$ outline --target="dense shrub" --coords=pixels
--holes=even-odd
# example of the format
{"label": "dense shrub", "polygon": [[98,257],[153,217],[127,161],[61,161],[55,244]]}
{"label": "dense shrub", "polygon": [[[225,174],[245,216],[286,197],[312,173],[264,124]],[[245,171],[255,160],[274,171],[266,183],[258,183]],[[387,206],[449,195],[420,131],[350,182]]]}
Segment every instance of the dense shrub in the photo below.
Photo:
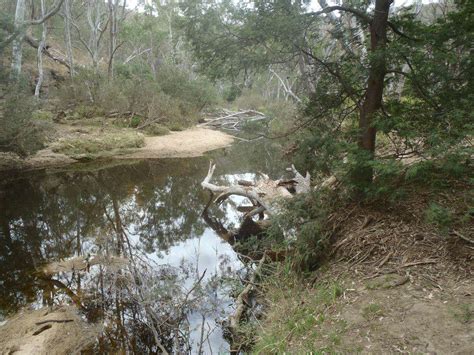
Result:
{"label": "dense shrub", "polygon": [[34,111],[38,104],[27,90],[27,86],[21,82],[19,83],[10,85],[4,101],[3,112],[0,116],[0,150],[14,152],[22,156],[26,156],[34,153],[44,147],[47,140],[48,132],[51,132],[50,122],[41,115],[36,114],[36,119],[33,116]]}
{"label": "dense shrub", "polygon": [[94,74],[92,70],[82,69],[74,79],[64,84],[57,92],[58,104],[62,110],[73,108],[76,118],[88,118],[110,115],[128,117],[132,115],[136,115],[130,122],[130,127],[138,127],[148,121],[171,127],[186,127],[196,122],[198,113],[206,107],[216,103],[217,95],[211,84],[207,81],[197,78],[191,78],[189,74],[172,66],[165,66],[161,67],[155,78],[149,70],[145,68],[132,66],[128,67],[118,65],[114,80],[108,80],[99,74]]}

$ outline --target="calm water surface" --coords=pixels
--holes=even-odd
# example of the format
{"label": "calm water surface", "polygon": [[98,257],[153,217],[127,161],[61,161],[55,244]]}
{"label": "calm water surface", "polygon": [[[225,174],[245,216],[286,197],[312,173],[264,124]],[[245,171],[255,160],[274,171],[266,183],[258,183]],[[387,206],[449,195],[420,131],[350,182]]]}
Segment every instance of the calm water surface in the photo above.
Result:
{"label": "calm water surface", "polygon": [[[84,317],[90,321],[103,322],[106,330],[91,351],[102,352],[123,350],[134,353],[157,352],[152,336],[146,324],[150,322],[143,310],[143,303],[150,305],[159,316],[169,324],[176,320],[181,334],[164,325],[160,329],[161,341],[168,349],[194,353],[204,334],[203,352],[225,352],[230,348],[225,340],[222,323],[233,310],[232,296],[236,276],[245,272],[243,261],[223,239],[207,224],[201,214],[209,200],[209,193],[201,188],[200,184],[207,172],[210,157],[217,162],[216,181],[227,184],[239,179],[253,179],[255,171],[264,171],[276,177],[283,171],[282,161],[275,158],[276,147],[269,141],[250,144],[241,143],[201,158],[130,161],[116,165],[112,162],[4,176],[0,185],[0,320],[26,306],[34,308],[71,303],[67,290],[77,295],[85,307]],[[119,270],[103,265],[94,265],[87,271],[68,270],[51,275],[44,275],[40,270],[49,263],[80,256],[90,257],[95,255],[123,257],[134,261],[133,271]],[[239,224],[239,216],[234,207],[243,201],[235,198],[212,210],[213,216],[220,219],[227,227]],[[179,305],[200,278],[201,280],[183,307]],[[185,321],[180,320],[179,312],[186,313]]]}

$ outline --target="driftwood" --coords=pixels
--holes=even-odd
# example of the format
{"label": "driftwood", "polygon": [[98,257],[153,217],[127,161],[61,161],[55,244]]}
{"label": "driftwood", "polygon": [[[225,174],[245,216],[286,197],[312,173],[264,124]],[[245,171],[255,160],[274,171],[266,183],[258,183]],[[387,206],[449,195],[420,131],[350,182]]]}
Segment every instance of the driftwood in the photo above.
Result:
{"label": "driftwood", "polygon": [[269,215],[275,214],[279,209],[279,200],[290,198],[295,194],[306,193],[310,191],[310,174],[306,172],[306,176],[302,176],[293,166],[289,169],[294,175],[293,179],[285,180],[271,180],[267,174],[260,173],[260,178],[256,182],[240,181],[235,185],[227,186],[219,186],[210,182],[215,171],[216,165],[210,162],[209,170],[207,175],[201,184],[203,188],[208,190],[218,195],[214,202],[219,204],[232,195],[237,195],[247,197],[252,203],[254,208],[247,212],[245,216],[250,217],[262,213],[266,213]]}
{"label": "driftwood", "polygon": [[266,115],[261,112],[254,110],[247,110],[239,111],[235,112],[227,110],[223,110],[221,116],[217,117],[213,117],[205,118],[202,123],[201,123],[196,126],[201,127],[205,127],[218,128],[237,131],[241,129],[243,124],[267,119]]}

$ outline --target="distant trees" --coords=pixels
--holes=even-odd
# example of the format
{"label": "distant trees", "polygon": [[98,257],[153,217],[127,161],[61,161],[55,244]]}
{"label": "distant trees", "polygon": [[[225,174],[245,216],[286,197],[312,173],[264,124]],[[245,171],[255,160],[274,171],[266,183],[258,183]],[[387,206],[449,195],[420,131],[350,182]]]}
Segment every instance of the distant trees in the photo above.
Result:
{"label": "distant trees", "polygon": [[[275,65],[285,65],[300,74],[301,85],[297,86],[295,95],[302,98],[305,118],[298,124],[308,132],[301,144],[305,161],[327,173],[341,172],[341,177],[349,176],[359,191],[368,191],[374,177],[393,171],[388,165],[396,164],[398,158],[410,153],[419,157],[435,154],[433,148],[444,146],[448,135],[454,148],[459,146],[469,130],[470,109],[464,98],[473,95],[471,75],[462,75],[472,72],[470,44],[473,36],[472,21],[473,5],[468,1],[448,2],[443,11],[435,10],[443,4],[424,5],[420,8],[393,8],[393,0],[375,0],[368,2],[346,0],[333,7],[320,0],[321,10],[311,11],[304,1],[266,1],[209,3],[197,0],[191,0],[182,4],[186,33],[204,71],[214,77],[235,78],[251,71],[258,72]],[[377,131],[382,132],[383,138],[395,153],[389,157],[383,157],[377,149]],[[429,136],[425,126],[429,126],[432,132]],[[445,138],[436,140],[436,145],[433,136]],[[449,87],[450,93],[443,91]]]}

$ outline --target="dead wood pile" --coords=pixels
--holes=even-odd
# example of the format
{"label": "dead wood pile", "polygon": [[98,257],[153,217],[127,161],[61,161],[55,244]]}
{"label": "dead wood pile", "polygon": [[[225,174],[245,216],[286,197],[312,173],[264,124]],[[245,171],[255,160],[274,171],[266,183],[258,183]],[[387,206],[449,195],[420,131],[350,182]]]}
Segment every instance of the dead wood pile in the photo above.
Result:
{"label": "dead wood pile", "polygon": [[307,172],[305,177],[299,173],[293,165],[289,170],[294,174],[294,178],[288,179],[273,180],[267,175],[259,172],[260,178],[255,181],[238,181],[236,185],[224,186],[215,185],[211,182],[216,166],[211,161],[207,175],[201,184],[203,188],[208,190],[218,195],[214,202],[219,204],[234,194],[248,198],[254,207],[244,215],[247,218],[259,214],[265,213],[269,215],[275,214],[279,209],[279,200],[290,198],[295,194],[306,193],[310,191],[310,184],[311,176]]}
{"label": "dead wood pile", "polygon": [[261,112],[253,110],[233,111],[223,109],[218,115],[218,117],[212,116],[204,118],[204,122],[198,124],[198,127],[202,127],[217,128],[229,130],[237,131],[241,130],[244,125],[250,122],[254,122],[263,120],[267,119],[266,115]]}

